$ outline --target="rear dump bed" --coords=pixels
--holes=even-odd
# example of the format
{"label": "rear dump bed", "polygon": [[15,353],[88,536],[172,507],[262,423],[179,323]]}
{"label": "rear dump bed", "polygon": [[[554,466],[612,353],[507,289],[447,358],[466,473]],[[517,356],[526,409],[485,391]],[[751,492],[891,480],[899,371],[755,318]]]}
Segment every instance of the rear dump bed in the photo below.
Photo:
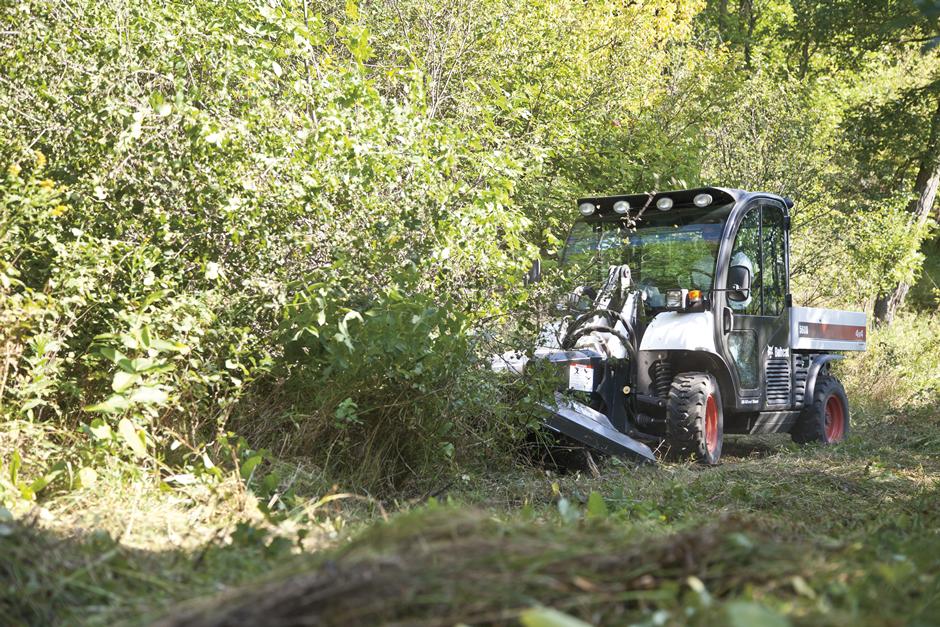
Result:
{"label": "rear dump bed", "polygon": [[790,337],[792,350],[821,351],[862,351],[866,349],[867,334],[866,313],[803,307],[792,307],[790,313]]}

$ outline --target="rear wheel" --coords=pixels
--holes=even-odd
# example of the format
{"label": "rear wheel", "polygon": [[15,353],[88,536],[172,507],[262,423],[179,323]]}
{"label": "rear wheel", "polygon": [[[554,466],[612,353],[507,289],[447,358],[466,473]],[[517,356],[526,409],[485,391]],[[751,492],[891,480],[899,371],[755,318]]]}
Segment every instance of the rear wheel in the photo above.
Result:
{"label": "rear wheel", "polygon": [[712,465],[717,464],[721,454],[723,438],[723,414],[720,394],[716,380],[713,376],[703,373],[684,373],[674,377],[669,393],[668,410],[668,437],[672,455],[680,459],[692,458],[701,463]]}
{"label": "rear wheel", "polygon": [[844,440],[849,430],[849,410],[847,398],[842,383],[833,375],[821,375],[817,380],[812,403],[803,410],[797,422],[791,431],[791,436],[794,441],[801,444],[816,442],[834,444]]}

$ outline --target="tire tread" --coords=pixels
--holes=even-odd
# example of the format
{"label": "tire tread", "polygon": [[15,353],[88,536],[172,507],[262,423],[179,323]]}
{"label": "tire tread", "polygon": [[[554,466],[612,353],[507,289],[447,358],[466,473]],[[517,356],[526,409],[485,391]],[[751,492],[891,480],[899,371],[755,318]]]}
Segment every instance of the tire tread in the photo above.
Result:
{"label": "tire tread", "polygon": [[[671,455],[679,459],[691,457],[701,462],[709,463],[705,432],[705,417],[707,400],[710,394],[717,394],[717,386],[713,377],[707,373],[695,372],[688,372],[677,375],[673,380],[669,393],[667,408],[668,422],[668,438],[671,445]],[[722,410],[719,396],[718,400],[719,416]]]}
{"label": "tire tread", "polygon": [[844,433],[848,434],[850,422],[849,407],[844,389],[838,378],[830,374],[825,374],[818,377],[814,391],[812,403],[803,409],[796,423],[790,431],[792,440],[798,444],[821,443],[827,443],[825,432],[825,403],[831,394],[837,394],[841,396],[845,413],[844,420],[845,420]]}

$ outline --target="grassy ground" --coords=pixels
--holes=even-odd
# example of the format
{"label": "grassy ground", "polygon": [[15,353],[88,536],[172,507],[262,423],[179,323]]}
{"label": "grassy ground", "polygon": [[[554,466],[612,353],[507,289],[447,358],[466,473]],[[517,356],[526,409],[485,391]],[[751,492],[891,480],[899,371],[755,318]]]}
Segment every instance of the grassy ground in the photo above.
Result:
{"label": "grassy ground", "polygon": [[557,474],[506,458],[466,463],[410,492],[379,499],[343,492],[301,461],[279,461],[277,473],[295,495],[286,511],[273,518],[237,475],[170,488],[155,480],[155,469],[110,454],[80,461],[62,471],[79,475],[80,465],[94,465],[97,475],[67,482],[72,489],[45,488],[36,501],[10,499],[70,450],[83,451],[75,434],[27,422],[0,421],[0,493],[10,509],[0,507],[0,624],[146,624],[161,620],[164,625],[304,624],[523,624],[536,626],[573,624],[533,613],[547,606],[589,623],[655,625],[695,624],[764,625],[940,625],[940,414],[935,407],[940,389],[940,319],[908,317],[871,337],[867,354],[849,359],[842,369],[855,410],[849,440],[836,447],[796,447],[787,436],[728,437],[719,468],[667,463],[641,469],[610,459],[600,465],[600,477],[585,473]]}
{"label": "grassy ground", "polygon": [[[729,439],[723,465],[713,469],[673,464],[637,469],[609,460],[597,478],[582,474],[554,475],[538,468],[465,472],[438,498],[425,503],[386,503],[392,519],[385,524],[377,508],[348,498],[326,503],[306,500],[307,525],[271,524],[259,514],[252,497],[235,482],[166,494],[147,488],[147,479],[114,472],[114,480],[56,497],[31,513],[0,525],[0,552],[8,557],[1,566],[0,623],[143,623],[168,614],[165,625],[217,625],[282,620],[328,624],[516,622],[527,609],[547,605],[593,623],[682,624],[940,624],[940,419],[928,414],[857,415],[851,439],[842,446],[797,448],[784,436]],[[183,607],[175,608],[179,601],[208,596]],[[223,590],[223,601],[210,596]]]}

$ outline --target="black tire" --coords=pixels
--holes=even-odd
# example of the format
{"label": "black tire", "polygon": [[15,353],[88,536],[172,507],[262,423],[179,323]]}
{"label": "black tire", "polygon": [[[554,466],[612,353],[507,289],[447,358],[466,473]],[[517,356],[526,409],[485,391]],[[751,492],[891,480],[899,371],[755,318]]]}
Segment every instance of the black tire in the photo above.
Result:
{"label": "black tire", "polygon": [[723,438],[723,413],[720,393],[715,377],[705,373],[682,373],[673,379],[670,390],[667,410],[668,418],[668,439],[670,446],[671,455],[678,459],[692,458],[697,462],[712,465],[717,464],[720,458]]}
{"label": "black tire", "polygon": [[815,388],[812,403],[803,409],[796,423],[791,430],[791,436],[794,442],[801,444],[814,443],[835,444],[844,440],[849,431],[850,421],[849,405],[845,391],[840,381],[835,376],[826,374],[818,377]]}

